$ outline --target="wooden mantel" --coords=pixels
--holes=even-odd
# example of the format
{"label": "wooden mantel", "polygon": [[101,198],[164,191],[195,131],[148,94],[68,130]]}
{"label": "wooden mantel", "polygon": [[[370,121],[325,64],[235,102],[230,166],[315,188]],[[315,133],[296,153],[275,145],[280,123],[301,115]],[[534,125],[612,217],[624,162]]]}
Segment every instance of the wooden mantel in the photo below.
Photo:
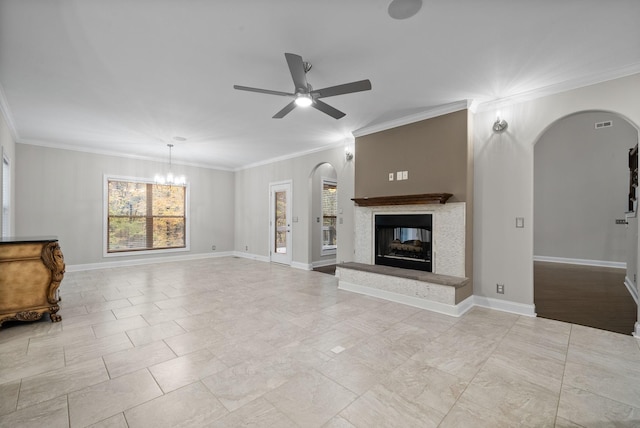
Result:
{"label": "wooden mantel", "polygon": [[408,195],[356,198],[350,199],[360,206],[381,206],[404,205],[431,204],[444,204],[453,195],[448,193],[432,193],[428,194]]}

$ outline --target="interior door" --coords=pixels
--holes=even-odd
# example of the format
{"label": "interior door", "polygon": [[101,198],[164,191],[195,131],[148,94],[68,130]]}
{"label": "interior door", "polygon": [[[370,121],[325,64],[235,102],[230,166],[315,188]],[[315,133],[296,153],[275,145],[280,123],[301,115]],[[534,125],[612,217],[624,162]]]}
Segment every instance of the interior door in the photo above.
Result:
{"label": "interior door", "polygon": [[291,208],[292,204],[291,199],[291,181],[275,183],[270,184],[270,261],[290,265],[292,262],[291,241],[292,243],[291,222]]}

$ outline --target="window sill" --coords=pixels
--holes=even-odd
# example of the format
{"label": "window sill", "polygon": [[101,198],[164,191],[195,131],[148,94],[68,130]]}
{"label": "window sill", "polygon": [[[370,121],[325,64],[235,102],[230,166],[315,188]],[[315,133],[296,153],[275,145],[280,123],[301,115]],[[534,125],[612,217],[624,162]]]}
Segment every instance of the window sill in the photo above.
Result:
{"label": "window sill", "polygon": [[161,249],[155,250],[138,250],[117,252],[109,253],[105,251],[103,254],[103,257],[127,257],[142,255],[159,255],[163,254],[181,252],[185,252],[190,251],[190,247],[189,246],[182,248]]}
{"label": "window sill", "polygon": [[337,246],[326,246],[328,247],[323,247],[321,251],[321,256],[336,255],[337,251]]}

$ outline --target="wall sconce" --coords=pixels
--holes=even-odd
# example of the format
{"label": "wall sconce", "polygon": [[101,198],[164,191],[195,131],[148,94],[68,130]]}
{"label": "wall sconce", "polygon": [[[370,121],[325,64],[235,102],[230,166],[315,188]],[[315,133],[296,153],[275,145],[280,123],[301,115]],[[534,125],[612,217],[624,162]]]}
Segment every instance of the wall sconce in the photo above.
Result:
{"label": "wall sconce", "polygon": [[354,155],[352,151],[347,147],[346,149],[345,147],[345,155],[346,161],[351,161],[353,159]]}
{"label": "wall sconce", "polygon": [[504,119],[500,119],[500,114],[498,113],[495,121],[492,128],[494,132],[498,132],[498,133],[502,132],[507,129],[508,125],[508,124]]}

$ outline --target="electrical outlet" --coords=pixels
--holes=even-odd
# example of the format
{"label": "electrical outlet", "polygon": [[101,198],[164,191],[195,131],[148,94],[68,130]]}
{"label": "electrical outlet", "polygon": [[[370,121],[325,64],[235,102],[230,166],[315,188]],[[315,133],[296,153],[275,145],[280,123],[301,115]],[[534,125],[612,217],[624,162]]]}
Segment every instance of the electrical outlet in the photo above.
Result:
{"label": "electrical outlet", "polygon": [[496,284],[496,293],[499,294],[504,294],[504,284]]}
{"label": "electrical outlet", "polygon": [[524,228],[524,217],[516,217],[516,228]]}
{"label": "electrical outlet", "polygon": [[248,246],[245,246],[245,251],[248,251]]}
{"label": "electrical outlet", "polygon": [[394,181],[394,173],[392,172],[390,173],[389,174],[389,181]]}
{"label": "electrical outlet", "polygon": [[216,245],[212,245],[211,249],[214,251],[216,250]]}

